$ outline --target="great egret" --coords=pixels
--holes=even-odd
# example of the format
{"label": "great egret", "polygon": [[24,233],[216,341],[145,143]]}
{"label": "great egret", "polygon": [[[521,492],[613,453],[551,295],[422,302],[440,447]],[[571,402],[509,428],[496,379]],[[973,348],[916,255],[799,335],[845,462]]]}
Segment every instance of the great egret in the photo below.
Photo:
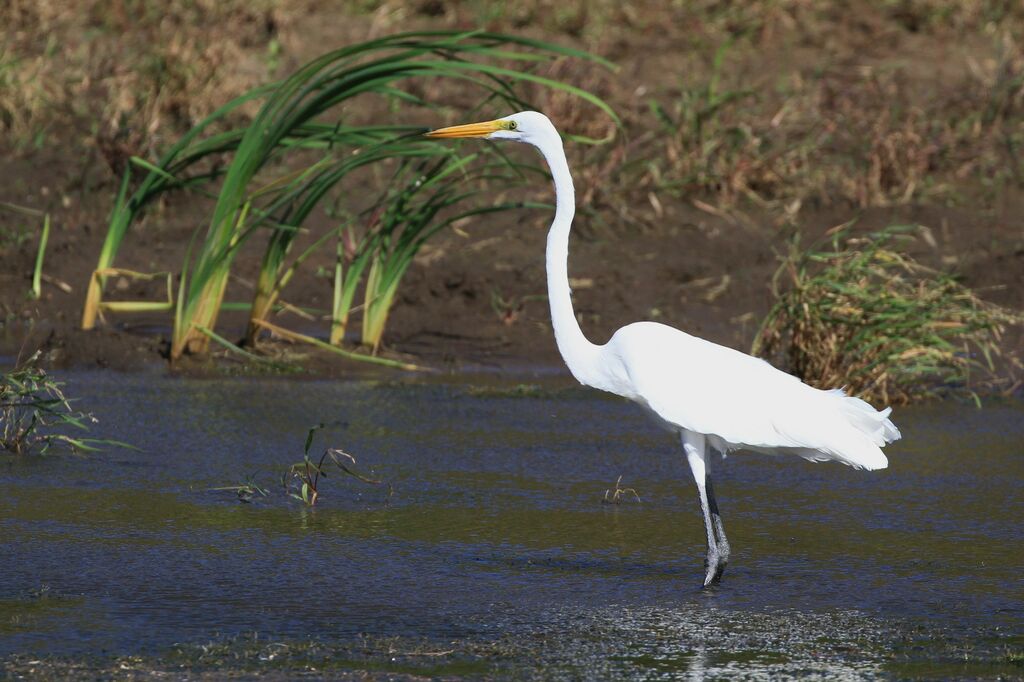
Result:
{"label": "great egret", "polygon": [[863,400],[846,395],[841,389],[818,390],[758,359],[656,322],[637,322],[619,329],[604,346],[591,343],[583,334],[573,311],[567,268],[569,234],[575,210],[574,188],[560,136],[550,120],[541,113],[526,111],[492,121],[442,128],[425,134],[433,138],[479,138],[513,140],[534,145],[545,158],[553,178],[556,197],[555,216],[547,238],[546,261],[548,291],[555,341],[571,373],[580,383],[628,398],[644,407],[661,425],[678,434],[697,486],[707,539],[704,586],[718,582],[728,561],[730,550],[712,487],[709,451],[745,450],[776,455],[796,455],[811,461],[833,460],[861,469],[880,470],[889,464],[880,447],[901,437],[899,431],[888,418],[892,408],[877,411]]}

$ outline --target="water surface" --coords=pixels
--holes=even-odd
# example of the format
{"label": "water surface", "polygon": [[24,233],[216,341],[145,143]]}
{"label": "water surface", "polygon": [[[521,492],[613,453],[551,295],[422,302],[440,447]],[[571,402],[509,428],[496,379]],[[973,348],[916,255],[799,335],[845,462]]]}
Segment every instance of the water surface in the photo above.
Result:
{"label": "water surface", "polygon": [[[941,677],[1024,674],[1024,495],[1024,405],[1000,402],[981,411],[955,402],[901,410],[894,416],[905,439],[889,448],[890,468],[879,473],[740,453],[713,464],[717,491],[734,554],[721,586],[702,591],[703,530],[693,482],[675,442],[630,404],[545,378],[554,389],[476,388],[469,384],[304,382],[252,379],[198,381],[139,375],[71,373],[67,390],[100,419],[92,434],[133,442],[140,450],[110,450],[86,457],[0,459],[0,655],[96,660],[138,653],[154,668],[176,665],[252,671],[318,669],[447,675],[478,674],[520,677],[690,678],[778,675]],[[301,456],[306,429],[320,420],[329,423],[313,450],[335,445],[356,456],[360,470],[388,481],[390,490],[331,473],[313,510],[283,495],[280,475]],[[250,479],[269,489],[270,495],[242,505],[232,492],[210,490]],[[620,474],[641,499],[608,506],[601,499]]]}

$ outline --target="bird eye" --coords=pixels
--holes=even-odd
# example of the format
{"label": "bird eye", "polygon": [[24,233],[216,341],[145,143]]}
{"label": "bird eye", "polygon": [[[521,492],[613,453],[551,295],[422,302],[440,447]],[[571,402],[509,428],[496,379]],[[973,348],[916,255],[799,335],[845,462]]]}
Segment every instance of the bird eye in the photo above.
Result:
{"label": "bird eye", "polygon": [[508,122],[507,127],[508,125],[508,130],[516,130],[517,126],[517,122],[513,120]]}

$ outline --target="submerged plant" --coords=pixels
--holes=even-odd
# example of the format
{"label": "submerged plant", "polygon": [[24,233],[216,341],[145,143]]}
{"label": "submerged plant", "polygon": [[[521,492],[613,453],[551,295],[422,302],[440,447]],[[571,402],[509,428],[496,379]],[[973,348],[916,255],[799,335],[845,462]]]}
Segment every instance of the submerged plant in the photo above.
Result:
{"label": "submerged plant", "polygon": [[[383,481],[366,477],[350,467],[357,462],[353,456],[336,448],[326,448],[316,463],[309,455],[316,431],[325,427],[323,423],[310,428],[307,434],[304,446],[303,461],[294,464],[282,475],[282,486],[288,496],[301,501],[308,506],[315,506],[320,496],[319,484],[321,478],[328,478],[328,465],[332,464],[340,471],[362,482],[375,485],[382,485]],[[391,490],[389,485],[389,496]]]}
{"label": "submerged plant", "polygon": [[243,503],[249,503],[256,497],[268,497],[269,491],[256,483],[254,475],[250,475],[245,481],[233,486],[222,486],[209,489],[215,491],[228,491],[235,492],[239,501]]}
{"label": "submerged plant", "polygon": [[[846,226],[831,235],[831,249],[794,251],[777,271],[773,286],[777,301],[761,325],[752,349],[753,354],[784,356],[790,370],[806,381],[822,387],[844,385],[850,393],[885,403],[906,403],[915,398],[958,389],[971,390],[980,383],[999,384],[996,361],[1001,355],[1000,338],[1007,326],[1024,322],[1023,316],[980,299],[975,292],[959,283],[953,275],[925,267],[899,248],[900,243],[913,239],[914,227],[896,225],[864,237],[851,237]],[[1019,365],[1018,358],[1006,357],[1007,364]]]}
{"label": "submerged plant", "polygon": [[66,428],[88,431],[88,424],[98,421],[92,415],[73,409],[63,390],[63,383],[57,381],[37,364],[41,353],[37,352],[11,371],[0,375],[0,448],[15,454],[44,453],[57,443],[69,446],[74,450],[95,451],[102,445],[126,445],[112,440],[73,437],[65,432]]}
{"label": "submerged plant", "polygon": [[628,499],[630,494],[638,503],[641,501],[637,491],[631,487],[621,487],[622,475],[617,478],[613,488],[606,490],[601,504],[621,504],[624,499]]}

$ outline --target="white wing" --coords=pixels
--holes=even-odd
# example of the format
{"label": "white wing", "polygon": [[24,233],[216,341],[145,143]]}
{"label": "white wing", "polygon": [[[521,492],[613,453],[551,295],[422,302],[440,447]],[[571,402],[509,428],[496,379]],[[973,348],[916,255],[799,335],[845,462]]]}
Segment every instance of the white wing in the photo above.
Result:
{"label": "white wing", "polygon": [[812,460],[836,460],[860,468],[877,469],[887,467],[887,460],[879,447],[899,438],[899,432],[888,418],[891,409],[877,411],[861,399],[846,396],[841,390],[824,391],[816,389],[756,358],[657,323],[641,322],[620,329],[602,350],[622,366],[634,394],[627,396],[646,406],[661,419],[675,427],[719,438],[731,448],[743,448],[772,453],[790,452]]}

